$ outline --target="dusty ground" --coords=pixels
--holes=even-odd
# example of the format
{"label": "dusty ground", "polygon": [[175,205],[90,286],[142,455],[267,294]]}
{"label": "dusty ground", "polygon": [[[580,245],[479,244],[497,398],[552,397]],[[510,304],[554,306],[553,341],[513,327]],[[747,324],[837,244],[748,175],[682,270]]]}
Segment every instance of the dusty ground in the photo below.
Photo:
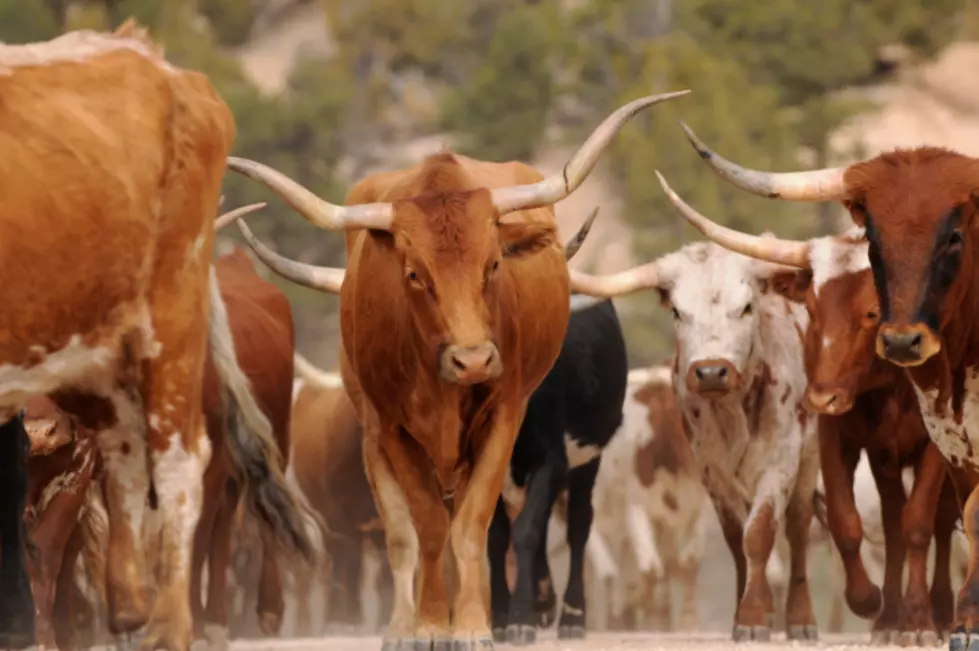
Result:
{"label": "dusty ground", "polygon": [[[684,634],[628,633],[597,633],[582,641],[559,641],[549,631],[535,645],[525,648],[535,651],[641,651],[666,650],[729,651],[786,651],[790,649],[798,649],[803,645],[787,642],[781,634],[768,644],[752,643],[734,645],[726,635],[714,633]],[[317,639],[287,639],[260,641],[242,641],[233,643],[231,648],[236,651],[352,651],[380,651],[381,637],[329,637]],[[867,635],[850,635],[839,636],[825,635],[818,644],[804,646],[824,649],[846,649],[866,647]],[[507,645],[496,645],[497,649],[518,649]],[[884,650],[893,647],[873,647]]]}

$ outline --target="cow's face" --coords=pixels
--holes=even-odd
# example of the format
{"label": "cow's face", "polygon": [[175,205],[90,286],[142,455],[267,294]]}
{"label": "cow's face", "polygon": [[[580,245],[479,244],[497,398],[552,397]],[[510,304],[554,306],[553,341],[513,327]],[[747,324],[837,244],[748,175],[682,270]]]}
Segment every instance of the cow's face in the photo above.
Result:
{"label": "cow's face", "polygon": [[506,281],[506,274],[518,271],[510,266],[516,258],[534,254],[557,243],[557,231],[554,223],[501,222],[487,190],[436,195],[398,203],[393,231],[395,248],[402,266],[403,285],[420,343],[435,362],[439,375],[444,381],[465,385],[487,381],[501,375],[503,366],[496,340],[498,296]]}
{"label": "cow's face", "polygon": [[880,303],[881,326],[876,342],[876,354],[900,366],[917,366],[934,357],[942,348],[941,333],[961,305],[972,275],[973,247],[977,241],[974,192],[979,184],[979,161],[941,149],[922,148],[889,153],[849,168],[846,177],[850,198],[847,203],[855,222],[865,226],[869,247],[869,258]]}
{"label": "cow's face", "polygon": [[719,398],[741,389],[758,345],[758,300],[761,293],[761,282],[753,271],[754,261],[714,245],[697,243],[673,255],[686,254],[684,261],[675,260],[670,264],[669,283],[659,287],[663,304],[672,314],[676,337],[677,370],[689,391],[711,398]]}

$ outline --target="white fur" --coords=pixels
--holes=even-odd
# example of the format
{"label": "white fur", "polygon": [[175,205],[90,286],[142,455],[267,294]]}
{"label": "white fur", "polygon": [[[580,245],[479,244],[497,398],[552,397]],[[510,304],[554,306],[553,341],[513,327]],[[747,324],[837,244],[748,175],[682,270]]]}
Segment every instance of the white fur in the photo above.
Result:
{"label": "white fur", "polygon": [[564,434],[564,443],[570,470],[585,465],[599,456],[602,451],[600,447],[593,445],[583,445],[579,442],[573,439],[569,432]]}
{"label": "white fur", "polygon": [[[811,500],[817,479],[818,459],[815,419],[806,417],[800,424],[800,400],[806,388],[800,333],[809,325],[805,308],[771,292],[762,294],[761,287],[770,267],[710,243],[689,245],[661,260],[661,271],[670,300],[682,316],[674,321],[678,350],[678,372],[673,376],[678,402],[692,430],[692,450],[716,509],[743,524],[746,540],[765,504],[770,504],[776,530],[782,526],[790,500]],[[686,378],[692,364],[700,360],[726,360],[741,376],[741,389],[714,401],[687,390]],[[744,404],[765,364],[770,371],[761,388],[766,394],[757,417],[758,431],[749,431],[750,420]],[[749,315],[743,312],[749,303],[753,307]]]}
{"label": "white fur", "polygon": [[80,30],[70,32],[49,41],[17,45],[0,44],[0,74],[11,74],[13,68],[56,64],[63,62],[79,62],[98,56],[121,50],[129,50],[139,53],[152,61],[163,70],[174,73],[175,69],[141,40],[136,38],[115,36],[90,30]]}
{"label": "white fur", "polygon": [[[979,369],[971,368],[966,371],[962,424],[955,423],[951,399],[945,406],[945,417],[938,416],[935,410],[938,389],[921,390],[915,383],[915,388],[924,422],[932,440],[949,462],[955,466],[969,468],[973,470],[979,469],[979,455],[974,451],[979,450]],[[973,455],[968,455],[971,448]]]}
{"label": "white fur", "polygon": [[344,387],[341,375],[337,373],[323,371],[315,366],[299,353],[294,353],[294,367],[297,374],[306,382],[325,388],[340,388]]}
{"label": "white fur", "polygon": [[839,236],[829,236],[810,240],[810,263],[812,268],[814,292],[818,295],[820,290],[828,281],[846,274],[856,273],[870,268],[868,253],[868,243],[865,238],[865,231],[861,228],[855,228]]}

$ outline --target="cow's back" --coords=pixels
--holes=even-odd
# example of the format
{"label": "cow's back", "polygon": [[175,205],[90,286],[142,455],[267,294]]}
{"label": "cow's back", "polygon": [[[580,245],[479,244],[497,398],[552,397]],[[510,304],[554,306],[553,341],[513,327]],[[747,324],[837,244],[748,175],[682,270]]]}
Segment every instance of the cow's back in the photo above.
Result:
{"label": "cow's back", "polygon": [[[77,31],[50,42],[21,47],[0,46],[0,133],[4,162],[0,163],[0,234],[0,277],[6,303],[20,307],[0,313],[0,362],[21,364],[39,353],[62,349],[70,342],[89,347],[145,324],[146,314],[136,309],[158,269],[171,234],[201,231],[200,212],[181,210],[201,190],[190,185],[204,168],[209,175],[220,174],[215,158],[224,156],[234,134],[232,115],[201,74],[172,69],[137,40]],[[178,251],[181,261],[195,251]]]}

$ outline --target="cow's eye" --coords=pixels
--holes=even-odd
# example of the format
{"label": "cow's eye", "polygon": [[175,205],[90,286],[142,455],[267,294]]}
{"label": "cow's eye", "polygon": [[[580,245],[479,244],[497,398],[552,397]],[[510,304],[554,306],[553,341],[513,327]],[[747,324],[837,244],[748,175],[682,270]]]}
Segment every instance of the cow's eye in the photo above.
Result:
{"label": "cow's eye", "polygon": [[954,246],[962,244],[963,240],[962,232],[958,230],[954,230],[949,234],[948,242],[950,246]]}

